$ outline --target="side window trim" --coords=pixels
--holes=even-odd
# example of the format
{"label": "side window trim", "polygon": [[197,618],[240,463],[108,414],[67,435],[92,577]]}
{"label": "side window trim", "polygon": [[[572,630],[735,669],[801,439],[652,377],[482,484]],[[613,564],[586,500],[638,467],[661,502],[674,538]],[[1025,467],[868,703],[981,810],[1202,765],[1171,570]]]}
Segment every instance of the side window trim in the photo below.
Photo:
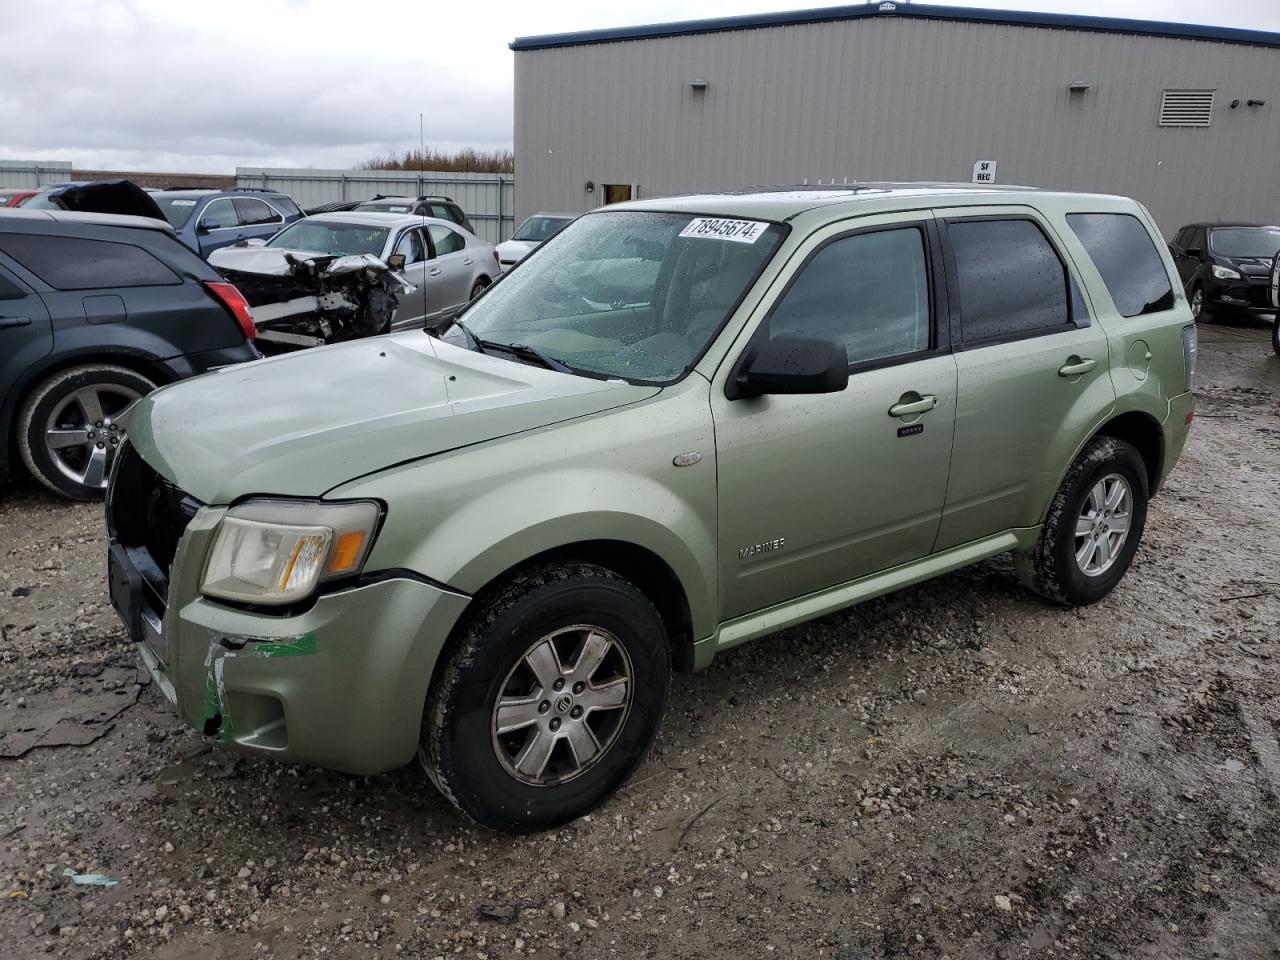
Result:
{"label": "side window trim", "polygon": [[[1048,225],[1022,208],[1005,213],[939,216],[937,220],[948,287],[950,311],[949,321],[953,352],[959,352],[1069,332],[1092,326],[1086,302],[1086,316],[1078,318],[1076,301],[1072,288],[1083,291],[1083,287],[1073,274],[1054,234]],[[1063,271],[1068,323],[1064,325],[1055,325],[998,337],[990,337],[968,342],[964,341],[959,298],[959,279],[947,225],[951,223],[960,223],[1019,220],[1030,222],[1040,231],[1057,259]]]}
{"label": "side window trim", "polygon": [[734,362],[730,378],[731,382],[744,362],[752,355],[759,340],[768,336],[769,326],[775,312],[785,300],[788,293],[810,263],[828,246],[852,236],[912,228],[919,229],[923,233],[927,280],[929,291],[929,325],[930,347],[921,351],[849,363],[850,375],[913,362],[952,351],[950,331],[939,319],[948,313],[948,294],[941,257],[941,245],[936,218],[927,214],[912,219],[851,228],[826,238],[804,256],[769,305],[766,313]]}

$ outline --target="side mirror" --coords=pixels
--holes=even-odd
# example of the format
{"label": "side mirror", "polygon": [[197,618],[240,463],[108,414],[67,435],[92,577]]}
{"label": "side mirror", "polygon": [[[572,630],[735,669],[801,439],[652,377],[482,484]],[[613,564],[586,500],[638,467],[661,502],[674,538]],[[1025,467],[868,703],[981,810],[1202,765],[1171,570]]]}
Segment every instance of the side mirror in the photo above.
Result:
{"label": "side mirror", "polygon": [[1202,254],[1202,249],[1197,247],[1188,247],[1183,250],[1184,256],[1197,259],[1201,258]]}
{"label": "side mirror", "polygon": [[403,254],[392,254],[387,259],[387,264],[390,269],[398,272],[404,269],[406,262],[406,256]]}
{"label": "side mirror", "polygon": [[248,238],[241,242],[241,245],[248,247],[262,247],[267,245],[267,240],[259,237],[260,238]]}
{"label": "side mirror", "polygon": [[832,341],[791,336],[778,336],[751,348],[735,375],[727,384],[726,395],[730,400],[750,397],[777,394],[813,394],[838,392],[845,389],[849,380],[847,352],[843,344]]}

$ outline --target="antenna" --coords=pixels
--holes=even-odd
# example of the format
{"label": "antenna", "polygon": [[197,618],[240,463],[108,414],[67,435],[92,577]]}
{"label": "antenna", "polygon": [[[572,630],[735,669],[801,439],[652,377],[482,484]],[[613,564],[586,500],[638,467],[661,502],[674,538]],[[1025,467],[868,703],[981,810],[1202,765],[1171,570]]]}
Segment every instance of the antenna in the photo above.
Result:
{"label": "antenna", "polygon": [[[425,261],[422,286],[423,327],[426,328],[427,320],[427,288],[429,271],[430,255],[433,250],[433,244],[429,236],[426,221],[425,207],[420,207],[422,222],[420,240]],[[419,197],[425,191],[425,152],[424,113],[420,113],[419,187]]]}

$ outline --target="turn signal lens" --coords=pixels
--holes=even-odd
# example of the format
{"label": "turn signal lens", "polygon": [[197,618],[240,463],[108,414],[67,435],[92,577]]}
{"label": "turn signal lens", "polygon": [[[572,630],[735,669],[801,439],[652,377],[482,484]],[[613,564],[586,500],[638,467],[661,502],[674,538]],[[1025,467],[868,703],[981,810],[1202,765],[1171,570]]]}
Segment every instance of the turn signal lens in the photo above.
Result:
{"label": "turn signal lens", "polygon": [[353,571],[361,555],[366,536],[365,532],[361,530],[345,532],[339,536],[332,550],[327,570],[327,574],[339,574]]}

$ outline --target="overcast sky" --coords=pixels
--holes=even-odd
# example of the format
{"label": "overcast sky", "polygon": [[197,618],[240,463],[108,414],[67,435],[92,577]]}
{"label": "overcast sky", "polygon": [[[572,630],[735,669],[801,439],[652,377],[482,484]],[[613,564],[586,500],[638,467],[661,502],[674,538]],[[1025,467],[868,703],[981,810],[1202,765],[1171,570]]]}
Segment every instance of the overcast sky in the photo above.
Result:
{"label": "overcast sky", "polygon": [[[510,148],[512,136],[512,39],[519,36],[827,5],[799,0],[701,0],[691,3],[638,0],[615,4],[592,0],[471,0],[365,0],[60,0],[56,3],[0,0],[0,159],[69,160],[82,168],[229,173],[238,165],[346,167],[383,153],[417,146],[419,111],[425,114],[426,140],[436,147]],[[970,5],[1179,21],[1280,31],[1280,0],[1007,0],[1003,3],[977,1]]]}

